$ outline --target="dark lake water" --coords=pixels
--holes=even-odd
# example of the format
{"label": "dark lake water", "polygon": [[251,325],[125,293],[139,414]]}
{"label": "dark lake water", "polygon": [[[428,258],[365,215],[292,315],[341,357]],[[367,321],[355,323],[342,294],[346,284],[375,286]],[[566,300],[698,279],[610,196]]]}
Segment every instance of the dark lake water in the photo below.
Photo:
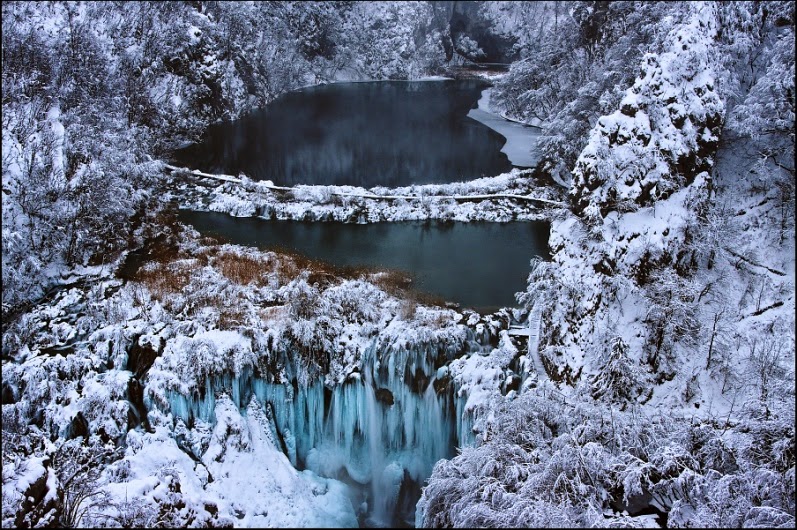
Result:
{"label": "dark lake water", "polygon": [[515,293],[525,289],[530,268],[530,261],[535,255],[548,259],[547,242],[550,226],[544,222],[474,223],[404,222],[367,224],[363,225],[325,222],[275,221],[256,218],[235,218],[222,213],[179,210],[178,220],[193,226],[205,236],[221,237],[226,242],[271,250],[286,249],[339,266],[369,266],[403,271],[412,276],[415,289],[485,312],[502,307],[516,307]]}
{"label": "dark lake water", "polygon": [[236,175],[241,171],[254,180],[270,180],[278,185],[313,184],[399,187],[406,185],[465,181],[506,172],[512,167],[506,155],[500,151],[506,138],[466,115],[474,107],[487,84],[479,80],[447,80],[443,81],[342,83],[310,87],[283,95],[265,108],[236,121],[212,126],[200,143],[175,152],[172,159],[178,165],[209,172]]}

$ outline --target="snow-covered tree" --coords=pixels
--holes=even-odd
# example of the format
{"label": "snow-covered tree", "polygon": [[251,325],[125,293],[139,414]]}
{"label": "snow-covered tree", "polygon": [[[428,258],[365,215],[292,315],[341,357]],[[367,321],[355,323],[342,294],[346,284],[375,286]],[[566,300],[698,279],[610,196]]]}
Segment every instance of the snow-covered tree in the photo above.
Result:
{"label": "snow-covered tree", "polygon": [[616,337],[611,343],[611,348],[604,364],[599,373],[590,378],[591,394],[596,399],[602,399],[610,403],[619,403],[622,411],[629,403],[634,402],[641,393],[644,387],[644,376],[628,357],[628,346],[621,337]]}
{"label": "snow-covered tree", "polygon": [[575,164],[573,185],[570,191],[577,212],[593,220],[622,204],[631,208],[649,205],[692,181],[698,173],[711,169],[724,116],[724,105],[716,91],[712,64],[712,36],[716,31],[714,18],[710,8],[695,9],[687,23],[676,27],[667,38],[663,54],[645,54],[639,77],[620,102],[619,110],[600,118],[590,134],[589,142]]}
{"label": "snow-covered tree", "polygon": [[538,143],[542,155],[541,168],[567,182],[577,158],[587,143],[589,133],[599,117],[616,110],[625,90],[632,84],[638,73],[638,64],[645,52],[658,53],[664,34],[683,17],[682,6],[664,2],[556,2],[548,8],[537,2],[534,30],[526,33],[520,42],[526,41],[521,59],[513,63],[507,76],[498,82],[491,100],[496,107],[514,118],[543,126],[543,133]]}

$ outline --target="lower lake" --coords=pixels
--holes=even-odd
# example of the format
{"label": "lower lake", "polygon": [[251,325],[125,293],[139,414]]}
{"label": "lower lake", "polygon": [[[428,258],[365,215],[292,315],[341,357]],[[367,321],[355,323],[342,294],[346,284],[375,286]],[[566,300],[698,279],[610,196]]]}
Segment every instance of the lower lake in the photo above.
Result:
{"label": "lower lake", "polygon": [[358,224],[265,220],[258,218],[236,218],[222,213],[179,210],[178,220],[192,226],[203,235],[215,237],[225,242],[259,248],[263,250],[287,250],[338,266],[369,267],[402,271],[413,278],[412,286],[417,291],[441,297],[445,300],[484,312],[492,311],[502,307],[516,307],[515,293],[525,290],[530,269],[530,260],[535,257],[549,258],[547,246],[549,227],[548,222],[470,223],[413,222]]}

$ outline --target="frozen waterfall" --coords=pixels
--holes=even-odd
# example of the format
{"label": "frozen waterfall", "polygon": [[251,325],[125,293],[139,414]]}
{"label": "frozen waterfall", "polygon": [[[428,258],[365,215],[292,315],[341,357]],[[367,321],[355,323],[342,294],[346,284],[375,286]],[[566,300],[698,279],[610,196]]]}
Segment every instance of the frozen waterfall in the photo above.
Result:
{"label": "frozen waterfall", "polygon": [[[330,388],[321,379],[303,387],[294,376],[291,383],[272,383],[248,371],[236,377],[228,374],[206,378],[204,387],[189,397],[174,391],[169,394],[171,413],[185,420],[196,418],[213,423],[216,396],[227,393],[243,413],[253,394],[264,408],[274,431],[274,437],[294,466],[310,470],[322,476],[343,480],[358,489],[367,505],[369,523],[377,525],[412,524],[416,502],[423,484],[439,459],[454,457],[455,447],[473,443],[472,420],[463,416],[464,398],[456,398],[445,366],[456,354],[441,347],[426,345],[415,349],[388,347],[382,352],[375,342],[365,353],[360,372],[354,371],[345,381]],[[474,340],[467,350],[481,347]]]}

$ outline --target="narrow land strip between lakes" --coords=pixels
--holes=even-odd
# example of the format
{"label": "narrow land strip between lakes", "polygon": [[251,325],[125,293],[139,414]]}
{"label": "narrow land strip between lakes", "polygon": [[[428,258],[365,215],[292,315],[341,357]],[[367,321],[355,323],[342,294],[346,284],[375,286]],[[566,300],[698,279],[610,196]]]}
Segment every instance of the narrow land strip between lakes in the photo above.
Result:
{"label": "narrow land strip between lakes", "polygon": [[[538,202],[558,207],[567,208],[566,204],[561,202],[532,196],[505,193],[462,195],[380,195],[372,193],[364,193],[337,191],[328,191],[332,195],[378,200],[403,200],[426,199],[445,199],[459,201],[465,201],[499,199],[513,199]],[[169,164],[163,164],[166,169],[185,175],[214,179],[220,181],[244,185],[245,179],[227,175],[206,173],[199,170],[176,166]],[[287,192],[296,190],[296,187],[277,186],[269,181],[255,182],[257,187],[266,190]]]}

